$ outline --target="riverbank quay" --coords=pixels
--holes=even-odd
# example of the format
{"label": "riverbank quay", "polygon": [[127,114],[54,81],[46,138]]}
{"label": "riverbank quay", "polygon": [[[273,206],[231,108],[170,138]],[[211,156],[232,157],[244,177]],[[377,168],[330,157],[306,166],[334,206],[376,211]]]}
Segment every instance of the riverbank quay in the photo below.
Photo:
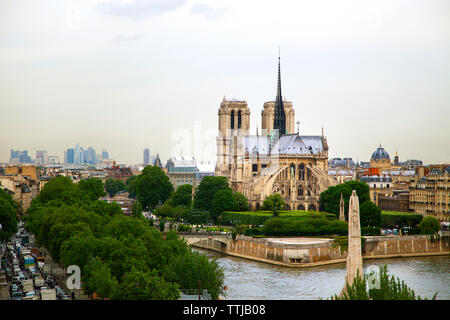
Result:
{"label": "riverbank quay", "polygon": [[[347,243],[342,239],[297,237],[281,238],[255,238],[238,235],[234,240],[230,236],[216,235],[191,237],[187,235],[183,235],[190,245],[194,247],[215,251],[223,254],[256,261],[293,268],[303,268],[342,263],[346,263],[347,253]],[[440,256],[450,255],[450,236],[436,237],[424,235],[414,235],[410,236],[362,236],[362,246],[363,260],[370,259],[403,258],[409,257]]]}

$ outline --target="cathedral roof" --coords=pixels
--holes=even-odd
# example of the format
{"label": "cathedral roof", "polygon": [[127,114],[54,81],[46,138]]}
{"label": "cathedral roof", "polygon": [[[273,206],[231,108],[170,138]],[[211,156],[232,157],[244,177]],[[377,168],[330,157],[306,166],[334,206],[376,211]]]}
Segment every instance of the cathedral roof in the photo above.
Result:
{"label": "cathedral roof", "polygon": [[270,136],[245,136],[243,141],[244,151],[248,151],[250,153],[257,152],[260,154],[269,154],[270,150],[273,155],[281,155],[290,154],[294,155],[298,154],[305,155],[312,155],[323,151],[323,146],[321,136],[302,136],[295,134],[282,135],[272,148],[270,148]]}

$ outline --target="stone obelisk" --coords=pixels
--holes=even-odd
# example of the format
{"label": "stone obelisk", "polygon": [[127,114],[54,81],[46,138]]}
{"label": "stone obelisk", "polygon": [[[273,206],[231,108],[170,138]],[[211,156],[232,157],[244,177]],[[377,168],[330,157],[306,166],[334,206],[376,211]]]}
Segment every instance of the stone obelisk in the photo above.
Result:
{"label": "stone obelisk", "polygon": [[340,205],[340,211],[339,220],[341,221],[345,221],[344,204],[344,200],[341,192]]}
{"label": "stone obelisk", "polygon": [[357,272],[362,279],[363,273],[362,253],[361,248],[361,232],[360,225],[359,204],[359,200],[355,190],[353,190],[352,195],[349,202],[348,223],[348,249],[347,260],[346,264],[347,268],[346,281],[350,286],[353,282],[353,281],[357,274]]}

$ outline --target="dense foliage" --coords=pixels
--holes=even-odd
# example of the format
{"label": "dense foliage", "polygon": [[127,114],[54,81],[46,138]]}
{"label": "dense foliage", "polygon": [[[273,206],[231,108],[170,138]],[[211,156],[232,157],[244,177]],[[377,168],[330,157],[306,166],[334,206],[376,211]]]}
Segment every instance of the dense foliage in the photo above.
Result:
{"label": "dense foliage", "polygon": [[420,222],[419,226],[421,234],[432,235],[436,233],[440,230],[440,225],[439,220],[431,216],[427,216],[423,218],[424,219]]}
{"label": "dense foliage", "polygon": [[[423,299],[419,296],[416,297],[414,290],[408,287],[405,282],[393,276],[389,277],[386,264],[385,266],[380,266],[380,270],[378,274],[372,273],[363,277],[356,276],[351,286],[347,284],[341,295],[335,295],[332,299],[339,300],[419,300]],[[432,298],[433,301],[437,297],[437,292]],[[374,281],[375,277],[379,280]]]}
{"label": "dense foliage", "polygon": [[[249,225],[258,226],[263,224],[267,220],[274,217],[271,211],[248,211],[238,212],[228,211],[224,211],[221,216],[220,223],[223,225]],[[293,210],[289,211],[278,211],[278,217],[285,218],[320,217],[335,218],[335,215],[330,213],[309,211]]]}
{"label": "dense foliage", "polygon": [[158,166],[146,166],[142,171],[140,175],[137,176],[136,183],[136,194],[137,198],[140,202],[145,210],[149,209],[152,210],[158,205],[164,203],[169,197],[173,191],[173,186],[168,177]]}
{"label": "dense foliage", "polygon": [[381,216],[381,226],[384,228],[394,228],[413,227],[417,227],[424,217],[420,214],[416,214],[404,212],[396,212],[382,211]]}
{"label": "dense foliage", "polygon": [[174,206],[183,206],[188,207],[190,208],[192,204],[192,194],[193,188],[191,184],[185,184],[180,186],[176,189],[176,191],[171,195],[172,201]]}
{"label": "dense foliage", "polygon": [[221,213],[226,210],[238,210],[238,204],[235,199],[232,189],[225,189],[223,190],[219,190],[215,195],[211,203],[210,212],[210,216],[212,220],[216,221]]}
{"label": "dense foliage", "polygon": [[197,188],[194,198],[193,208],[208,211],[211,209],[211,205],[215,195],[218,191],[230,189],[228,183],[227,177],[215,176],[205,176],[202,180]]}
{"label": "dense foliage", "polygon": [[138,176],[137,175],[133,175],[126,180],[126,184],[129,195],[129,198],[136,199],[137,193],[136,184]]}
{"label": "dense foliage", "polygon": [[[177,299],[180,293],[178,289],[192,289],[184,287],[187,283],[179,281],[180,277],[178,265],[180,260],[194,261],[191,266],[202,270],[192,270],[203,283],[207,284],[206,288],[211,293],[222,293],[223,276],[213,260],[197,261],[197,254],[190,250],[187,244],[174,233],[169,233],[164,239],[159,231],[149,225],[146,220],[125,216],[117,204],[92,199],[92,194],[72,183],[71,179],[64,177],[57,177],[47,183],[41,192],[33,201],[25,217],[28,229],[34,234],[38,243],[49,250],[53,258],[64,266],[78,265],[81,270],[83,287],[88,294],[97,293],[101,298],[122,299]],[[170,280],[165,274],[171,267]]]}
{"label": "dense foliage", "polygon": [[[195,193],[194,200],[192,204],[192,210],[185,210],[175,218],[182,218],[186,221],[194,221],[204,223],[208,221],[217,222],[220,216],[223,211],[242,211],[249,210],[248,200],[243,194],[232,191],[228,184],[228,179],[225,177],[205,176],[198,186]],[[165,211],[170,215],[173,211],[170,207],[176,208],[181,205],[185,208],[191,209],[191,201],[192,187],[189,185],[181,185],[163,205]],[[208,217],[203,213],[208,212]],[[156,211],[159,215],[161,210]]]}
{"label": "dense foliage", "polygon": [[369,187],[365,182],[355,181],[347,181],[345,183],[330,187],[325,191],[320,194],[320,210],[333,213],[338,217],[340,212],[340,203],[341,193],[344,200],[344,212],[347,221],[348,219],[348,214],[349,200],[352,193],[352,189],[356,191],[358,197],[360,210],[360,219],[361,227],[380,227],[381,223],[381,211],[376,205],[371,202],[369,195]]}
{"label": "dense foliage", "polygon": [[127,190],[127,186],[120,180],[118,179],[108,178],[105,182],[105,189],[111,198],[112,197],[116,194],[121,191],[125,191]]}
{"label": "dense foliage", "polygon": [[379,236],[381,232],[380,228],[376,227],[361,227],[361,236]]}
{"label": "dense foliage", "polygon": [[321,217],[317,218],[289,219],[277,217],[277,218],[268,219],[264,224],[262,229],[262,233],[267,236],[304,236],[327,235],[346,235],[348,231],[348,226],[347,222],[342,221],[335,219],[329,219]]}
{"label": "dense foliage", "polygon": [[364,202],[360,205],[360,223],[362,227],[374,227],[379,229],[381,225],[381,211],[379,207],[372,202],[372,201],[369,200]]}
{"label": "dense foliage", "polygon": [[224,274],[223,271],[215,260],[209,261],[208,257],[197,252],[193,252],[193,254],[186,256],[172,256],[167,265],[164,269],[163,274],[164,278],[168,280],[179,284],[184,288],[198,288],[199,282],[197,281],[201,278],[200,283],[201,289],[210,288],[216,288],[207,290],[213,299],[218,299],[218,298],[222,291]]}
{"label": "dense foliage", "polygon": [[4,190],[0,188],[0,222],[1,226],[0,233],[0,240],[5,241],[11,237],[18,230],[17,225],[18,224],[17,217],[20,211],[18,203],[14,201],[12,197]]}
{"label": "dense foliage", "polygon": [[102,182],[101,179],[94,178],[90,178],[88,179],[82,180],[78,183],[78,187],[82,190],[86,192],[89,196],[91,200],[95,200],[107,194],[104,191],[104,187]]}
{"label": "dense foliage", "polygon": [[191,224],[199,225],[204,224],[211,222],[210,215],[208,211],[206,211],[195,209],[191,209],[193,210],[186,210],[182,215],[184,222]]}
{"label": "dense foliage", "polygon": [[262,209],[264,210],[268,210],[272,211],[274,215],[278,215],[278,211],[282,210],[284,209],[286,204],[284,200],[282,199],[280,194],[276,193],[266,197],[263,203]]}

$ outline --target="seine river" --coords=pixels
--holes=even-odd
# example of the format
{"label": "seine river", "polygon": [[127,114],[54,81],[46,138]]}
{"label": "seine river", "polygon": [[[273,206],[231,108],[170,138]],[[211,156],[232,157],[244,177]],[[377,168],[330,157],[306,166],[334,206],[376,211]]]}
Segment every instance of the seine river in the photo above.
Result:
{"label": "seine river", "polygon": [[[224,255],[207,250],[195,249],[201,253],[216,257],[220,266],[224,268],[225,283],[228,287],[226,299],[235,300],[247,299],[252,300],[294,300],[327,299],[340,292],[344,285],[344,280],[346,272],[345,264],[339,264],[309,268],[287,268]],[[438,256],[436,257],[405,258],[364,260],[364,266],[365,272],[373,269],[378,271],[378,266],[387,264],[389,274],[398,277],[423,298],[430,298],[438,291],[437,300],[450,300],[450,256]]]}

